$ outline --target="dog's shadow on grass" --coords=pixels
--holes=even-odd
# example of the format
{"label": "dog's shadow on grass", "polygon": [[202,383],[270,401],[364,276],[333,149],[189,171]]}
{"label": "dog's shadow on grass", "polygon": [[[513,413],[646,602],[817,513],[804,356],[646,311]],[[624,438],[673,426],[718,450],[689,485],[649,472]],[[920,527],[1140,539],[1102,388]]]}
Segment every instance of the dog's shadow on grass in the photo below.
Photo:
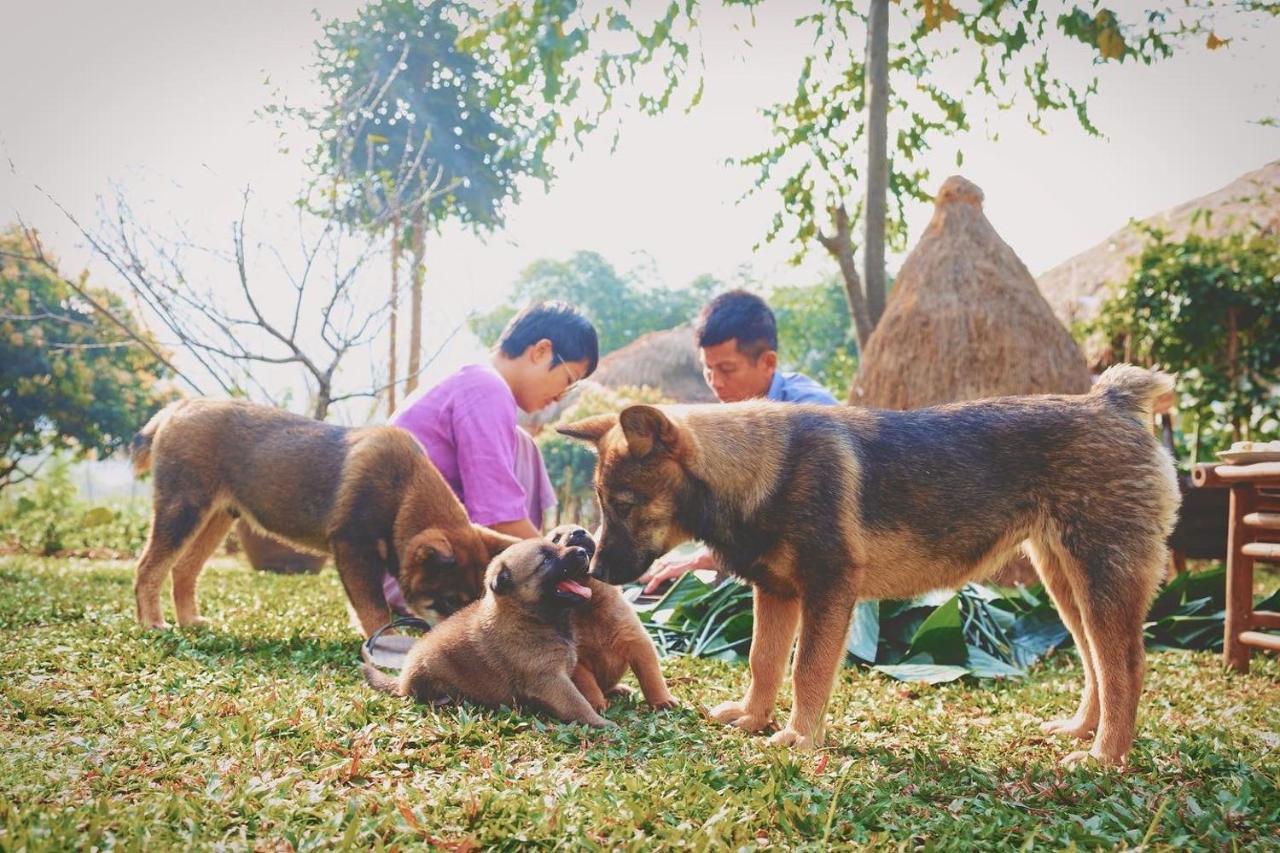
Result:
{"label": "dog's shadow on grass", "polygon": [[167,656],[199,662],[210,668],[225,668],[249,664],[285,678],[305,674],[348,674],[359,678],[360,640],[354,636],[349,639],[336,639],[303,634],[279,635],[248,635],[209,628],[191,630],[170,630],[148,633],[142,638],[143,642]]}

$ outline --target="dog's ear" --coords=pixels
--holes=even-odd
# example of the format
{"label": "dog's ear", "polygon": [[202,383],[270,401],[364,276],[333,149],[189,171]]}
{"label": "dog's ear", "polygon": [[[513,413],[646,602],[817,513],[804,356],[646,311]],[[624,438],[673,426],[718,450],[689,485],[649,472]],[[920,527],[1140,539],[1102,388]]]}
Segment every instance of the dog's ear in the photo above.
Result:
{"label": "dog's ear", "polygon": [[407,562],[412,565],[444,567],[450,567],[456,565],[457,559],[447,539],[443,536],[428,531],[420,534],[411,541],[407,555]]}
{"label": "dog's ear", "polygon": [[580,440],[597,443],[618,423],[618,416],[614,414],[605,414],[591,417],[569,424],[557,427],[556,431],[563,435]]}
{"label": "dog's ear", "polygon": [[494,576],[490,584],[490,588],[495,595],[504,595],[509,593],[515,588],[515,583],[514,578],[510,570],[507,566],[503,565]]}
{"label": "dog's ear", "polygon": [[472,528],[479,537],[487,553],[487,559],[491,559],[512,545],[520,541],[519,538],[498,532],[478,524],[473,523]]}
{"label": "dog's ear", "polygon": [[678,427],[659,409],[648,405],[632,405],[622,411],[619,418],[631,455],[638,457],[644,457],[657,450],[673,453],[679,448],[680,436]]}

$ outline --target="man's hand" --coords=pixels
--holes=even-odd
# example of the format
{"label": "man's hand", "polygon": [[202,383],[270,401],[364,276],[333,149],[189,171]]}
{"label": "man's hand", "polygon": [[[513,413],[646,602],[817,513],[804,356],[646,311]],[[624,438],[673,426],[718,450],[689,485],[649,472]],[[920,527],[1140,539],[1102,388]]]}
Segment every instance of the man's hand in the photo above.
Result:
{"label": "man's hand", "polygon": [[704,547],[688,557],[680,558],[664,557],[655,562],[649,571],[642,579],[647,581],[643,594],[648,595],[652,594],[667,581],[674,580],[691,571],[709,569],[714,570],[718,569],[718,563],[710,550]]}

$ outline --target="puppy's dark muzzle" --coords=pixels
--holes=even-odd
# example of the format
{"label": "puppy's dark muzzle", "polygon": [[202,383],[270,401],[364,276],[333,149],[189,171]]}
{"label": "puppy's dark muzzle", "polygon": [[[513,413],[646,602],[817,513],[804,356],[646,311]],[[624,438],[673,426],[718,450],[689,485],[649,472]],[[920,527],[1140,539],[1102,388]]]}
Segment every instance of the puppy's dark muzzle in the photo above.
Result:
{"label": "puppy's dark muzzle", "polygon": [[589,533],[584,528],[578,528],[571,531],[564,544],[568,546],[582,548],[586,553],[588,558],[593,557],[596,551],[596,544]]}
{"label": "puppy's dark muzzle", "polygon": [[589,600],[592,596],[591,589],[587,586],[590,558],[583,548],[574,546],[567,549],[556,563],[558,581],[555,586],[556,597],[570,601],[577,602]]}

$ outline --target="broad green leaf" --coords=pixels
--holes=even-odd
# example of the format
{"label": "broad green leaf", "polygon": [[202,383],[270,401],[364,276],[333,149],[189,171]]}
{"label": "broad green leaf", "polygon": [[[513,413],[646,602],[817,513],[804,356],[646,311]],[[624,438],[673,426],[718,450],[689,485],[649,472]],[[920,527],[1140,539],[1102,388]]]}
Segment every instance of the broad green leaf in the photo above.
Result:
{"label": "broad green leaf", "polygon": [[927,664],[876,665],[873,669],[901,681],[910,682],[923,682],[933,684],[949,682],[957,680],[970,672],[965,666]]}
{"label": "broad green leaf", "polygon": [[879,601],[859,601],[854,609],[847,644],[847,651],[867,663],[874,663],[880,638]]}
{"label": "broad green leaf", "polygon": [[966,658],[966,645],[962,629],[959,598],[953,594],[950,600],[933,611],[920,626],[911,640],[909,654],[926,653],[931,655],[935,661],[945,664],[961,664]]}

